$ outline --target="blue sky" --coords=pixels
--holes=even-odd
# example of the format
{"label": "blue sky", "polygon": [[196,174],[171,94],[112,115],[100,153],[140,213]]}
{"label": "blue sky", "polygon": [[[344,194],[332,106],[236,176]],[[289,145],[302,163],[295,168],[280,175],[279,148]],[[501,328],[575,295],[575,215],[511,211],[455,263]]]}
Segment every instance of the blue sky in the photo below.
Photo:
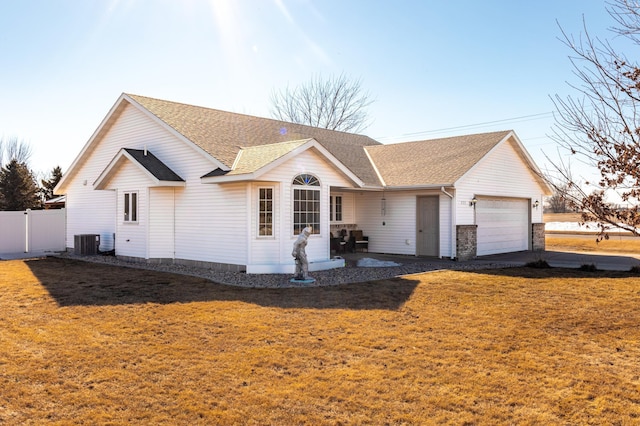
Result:
{"label": "blue sky", "polygon": [[546,167],[545,153],[557,157],[555,143],[546,137],[553,122],[551,95],[572,93],[566,82],[574,79],[566,48],[560,41],[557,20],[568,33],[580,34],[583,16],[591,34],[612,37],[606,30],[613,23],[602,1],[589,0],[489,1],[289,0],[22,0],[0,2],[0,137],[16,136],[30,143],[34,152],[31,162],[33,170],[47,172],[57,165],[67,169],[122,92],[166,99],[230,111],[268,117],[270,92],[307,81],[314,75],[327,76],[343,73],[360,82],[376,101],[369,109],[373,122],[364,133],[384,143],[433,138],[513,128],[540,167]]}

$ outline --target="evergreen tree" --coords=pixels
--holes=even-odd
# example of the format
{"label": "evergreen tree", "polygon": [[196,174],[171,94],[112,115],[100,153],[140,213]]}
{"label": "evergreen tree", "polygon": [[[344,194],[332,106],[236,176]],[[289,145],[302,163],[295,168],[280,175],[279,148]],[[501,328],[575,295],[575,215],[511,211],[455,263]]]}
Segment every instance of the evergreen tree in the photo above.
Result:
{"label": "evergreen tree", "polygon": [[41,188],[40,190],[44,201],[54,198],[57,195],[52,192],[60,180],[62,176],[62,172],[60,167],[56,165],[53,169],[50,175],[49,179],[41,179]]}
{"label": "evergreen tree", "polygon": [[15,211],[25,210],[29,208],[34,209],[41,208],[42,204],[39,195],[39,190],[35,179],[32,172],[28,168],[26,164],[13,159],[0,170],[0,210]]}

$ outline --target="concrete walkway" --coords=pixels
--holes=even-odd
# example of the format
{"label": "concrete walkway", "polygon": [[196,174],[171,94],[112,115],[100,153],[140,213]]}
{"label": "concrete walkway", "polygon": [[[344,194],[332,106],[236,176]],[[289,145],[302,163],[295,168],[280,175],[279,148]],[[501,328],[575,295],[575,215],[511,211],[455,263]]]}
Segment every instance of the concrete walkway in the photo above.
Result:
{"label": "concrete walkway", "polygon": [[44,258],[42,257],[57,255],[59,252],[47,251],[35,251],[27,253],[22,252],[18,253],[0,253],[0,260],[16,260],[23,259]]}

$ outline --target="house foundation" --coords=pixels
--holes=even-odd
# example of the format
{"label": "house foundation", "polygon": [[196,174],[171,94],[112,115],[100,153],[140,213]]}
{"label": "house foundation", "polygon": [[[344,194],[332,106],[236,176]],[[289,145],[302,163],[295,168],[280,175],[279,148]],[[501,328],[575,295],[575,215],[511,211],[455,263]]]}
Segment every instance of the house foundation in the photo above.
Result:
{"label": "house foundation", "polygon": [[219,271],[242,272],[246,272],[246,266],[233,264],[194,260],[165,258],[154,258],[146,259],[138,257],[116,255],[117,259],[133,263],[160,264],[173,264],[204,269],[209,269]]}

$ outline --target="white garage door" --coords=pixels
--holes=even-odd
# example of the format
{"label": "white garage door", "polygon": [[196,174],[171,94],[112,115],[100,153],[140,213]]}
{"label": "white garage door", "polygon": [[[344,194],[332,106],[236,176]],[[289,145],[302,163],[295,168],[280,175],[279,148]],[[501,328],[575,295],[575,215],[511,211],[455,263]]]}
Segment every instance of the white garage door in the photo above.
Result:
{"label": "white garage door", "polygon": [[529,248],[529,225],[530,221],[529,206],[529,200],[525,199],[499,198],[478,198],[476,206],[477,240],[477,256],[528,250]]}

